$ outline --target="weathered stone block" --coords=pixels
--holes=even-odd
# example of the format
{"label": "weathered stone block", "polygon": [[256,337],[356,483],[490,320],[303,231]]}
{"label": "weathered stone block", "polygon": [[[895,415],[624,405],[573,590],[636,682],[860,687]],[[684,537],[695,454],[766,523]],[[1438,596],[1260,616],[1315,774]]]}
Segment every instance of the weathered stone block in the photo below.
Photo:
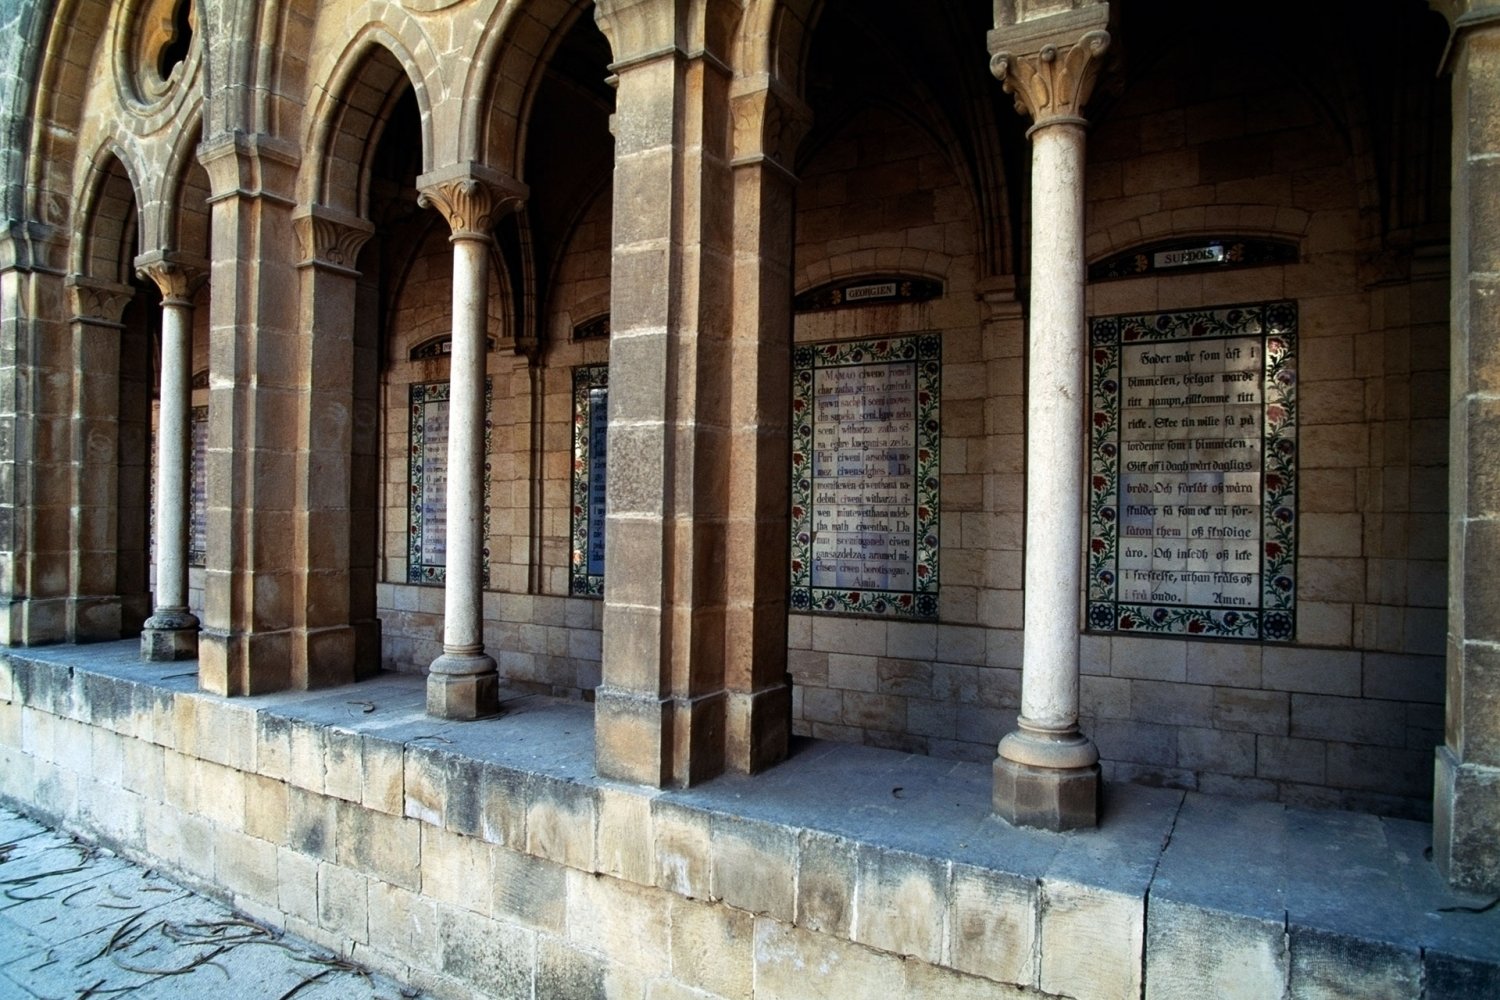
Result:
{"label": "weathered stone block", "polygon": [[311,924],[316,924],[318,916],[318,877],[319,861],[292,849],[282,848],[277,851],[278,879],[276,901],[282,911]]}
{"label": "weathered stone block", "polygon": [[935,964],[944,962],[943,950],[948,912],[948,862],[922,856],[873,846],[861,846],[858,855],[857,905],[852,936],[853,941],[882,950],[916,957]]}
{"label": "weathered stone block", "polygon": [[[536,946],[536,932],[483,917],[461,908],[438,906],[441,967],[445,973],[497,1000],[530,1000],[533,996],[533,958]],[[434,832],[424,827],[424,836]]]}
{"label": "weathered stone block", "polygon": [[1145,988],[1146,1000],[1181,1000],[1211,996],[1229,999],[1283,996],[1291,970],[1284,921],[1214,911],[1179,901],[1152,897],[1146,940],[1147,974]]}
{"label": "weathered stone block", "polygon": [[414,966],[429,965],[442,949],[438,933],[437,904],[424,896],[378,880],[369,883],[368,913],[370,946]]}
{"label": "weathered stone block", "polygon": [[301,720],[289,720],[289,756],[287,773],[285,778],[290,784],[319,793],[324,792],[324,763],[326,755],[327,731],[325,727]]}
{"label": "weathered stone block", "polygon": [[215,852],[215,879],[218,884],[238,896],[243,895],[262,902],[274,902],[278,896],[279,875],[276,846],[266,841],[231,830],[220,830]]}
{"label": "weathered stone block", "polygon": [[727,1000],[749,1000],[753,992],[753,940],[754,918],[743,911],[675,897],[669,905],[671,971],[674,978],[690,986]]}
{"label": "weathered stone block", "polygon": [[283,781],[288,780],[292,765],[291,738],[291,722],[287,718],[265,712],[257,713],[255,725],[256,757],[259,772],[265,777]]}
{"label": "weathered stone block", "polygon": [[489,916],[491,912],[493,877],[493,846],[477,839],[456,834],[423,824],[421,828],[421,860],[420,867],[422,892],[437,901]]}
{"label": "weathered stone block", "polygon": [[618,963],[650,973],[666,968],[669,960],[668,941],[668,901],[673,898],[659,889],[642,887],[606,876],[592,875],[570,868],[566,873],[567,918],[568,938],[579,945]]}
{"label": "weathered stone block", "polygon": [[[609,996],[607,963],[597,957],[571,946],[569,942],[563,941],[546,934],[538,934],[536,938],[536,960],[535,977],[537,997],[568,997],[583,1000],[605,1000]],[[621,996],[632,996],[628,992]]]}
{"label": "weathered stone block", "polygon": [[305,855],[326,861],[334,861],[337,857],[337,817],[334,799],[293,786],[288,788],[287,846]]}
{"label": "weathered stone block", "polygon": [[796,839],[792,830],[775,824],[716,813],[710,821],[712,862],[710,897],[751,913],[765,914],[788,924],[792,922],[795,910],[794,881],[790,876],[796,867]]}
{"label": "weathered stone block", "polygon": [[482,768],[480,780],[481,810],[481,836],[486,840],[518,851],[524,849],[526,842],[526,817],[530,780],[529,775],[521,771],[490,764]]}
{"label": "weathered stone block", "polygon": [[496,849],[492,851],[494,870],[491,911],[496,918],[556,933],[563,933],[566,916],[566,868],[514,850]]}
{"label": "weathered stone block", "polygon": [[391,815],[404,815],[404,749],[400,743],[367,735],[362,740],[361,758],[362,776],[361,802],[367,807]]}
{"label": "weathered stone block", "polygon": [[891,995],[894,986],[902,982],[904,961],[896,956],[880,952],[837,938],[811,932],[763,917],[756,917],[754,929],[755,994],[758,1000],[846,1000],[853,997],[881,997]]}
{"label": "weathered stone block", "polygon": [[356,941],[368,941],[368,878],[342,866],[323,862],[318,868],[318,922],[323,928]]}
{"label": "weathered stone block", "polygon": [[802,830],[798,837],[798,868],[796,882],[797,893],[795,917],[796,925],[811,930],[842,937],[850,935],[853,920],[858,864],[858,850],[853,841],[812,830]]}
{"label": "weathered stone block", "polygon": [[596,871],[594,856],[595,834],[598,808],[595,788],[568,781],[537,777],[530,784],[527,808],[526,831],[526,852],[581,871]]}
{"label": "weathered stone block", "polygon": [[391,816],[369,810],[358,804],[335,800],[336,828],[336,855],[338,863],[397,886],[415,891],[421,887],[421,827],[416,820]]}
{"label": "weathered stone block", "polygon": [[652,821],[652,800],[655,796],[648,791],[606,786],[598,790],[598,831],[594,853],[602,873],[644,885],[655,885],[654,858],[655,833]]}
{"label": "weathered stone block", "polygon": [[1035,951],[1039,897],[1036,881],[993,870],[955,863],[952,867],[952,886],[948,903],[952,966],[959,971],[982,976],[998,982],[1031,985],[1037,976]]}
{"label": "weathered stone block", "polygon": [[283,782],[266,778],[258,774],[246,774],[243,780],[245,833],[282,847],[287,843],[289,800],[287,787]]}
{"label": "weathered stone block", "polygon": [[1355,938],[1304,927],[1292,926],[1290,934],[1290,978],[1287,995],[1294,1000],[1340,1000],[1356,996],[1362,1000],[1397,1000],[1422,995],[1422,963],[1420,949]]}
{"label": "weathered stone block", "polygon": [[328,727],[325,731],[324,789],[327,794],[349,802],[362,802],[364,791],[363,737],[359,734]]}
{"label": "weathered stone block", "polygon": [[447,755],[430,748],[407,745],[404,757],[404,815],[438,827],[445,826],[447,771]]}
{"label": "weathered stone block", "polygon": [[657,798],[652,801],[652,812],[655,835],[656,869],[656,884],[663,889],[694,898],[708,898],[711,892],[712,840],[709,815],[700,810],[688,809],[666,798]]}
{"label": "weathered stone block", "polygon": [[1040,902],[1039,985],[1042,992],[1104,1000],[1137,1000],[1140,996],[1145,915],[1143,900],[1136,896],[1063,880],[1046,879],[1042,882]]}

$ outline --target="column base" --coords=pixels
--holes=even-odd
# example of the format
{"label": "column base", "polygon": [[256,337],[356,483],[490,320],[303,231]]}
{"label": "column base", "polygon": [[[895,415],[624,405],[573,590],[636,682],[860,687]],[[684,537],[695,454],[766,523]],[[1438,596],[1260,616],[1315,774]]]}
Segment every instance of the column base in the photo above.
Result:
{"label": "column base", "polygon": [[791,685],[783,684],[753,693],[730,693],[728,698],[726,762],[729,767],[744,773],[757,773],[783,760],[787,756],[791,727]]}
{"label": "column base", "polygon": [[1436,749],[1433,836],[1433,856],[1442,875],[1454,889],[1489,895],[1500,893],[1500,842],[1494,834],[1500,826],[1500,768],[1460,762],[1447,745]]}
{"label": "column base", "polygon": [[1040,768],[999,758],[993,764],[993,809],[996,815],[1013,825],[1058,831],[1098,826],[1099,802],[1102,785],[1098,764],[1075,769]]}
{"label": "column base", "polygon": [[1022,719],[1022,730],[1008,735],[1001,741],[999,755],[993,766],[993,812],[1013,825],[1057,831],[1098,826],[1102,785],[1097,750],[1089,740],[1077,732],[1045,733],[1031,732]]}
{"label": "column base", "polygon": [[141,659],[148,661],[172,661],[196,659],[198,655],[199,622],[196,617],[186,610],[166,609],[159,610],[145,621],[141,635]]}
{"label": "column base", "polygon": [[438,718],[467,721],[499,714],[498,677],[495,661],[485,654],[454,654],[445,652],[431,665],[426,688],[426,709],[428,714]]}

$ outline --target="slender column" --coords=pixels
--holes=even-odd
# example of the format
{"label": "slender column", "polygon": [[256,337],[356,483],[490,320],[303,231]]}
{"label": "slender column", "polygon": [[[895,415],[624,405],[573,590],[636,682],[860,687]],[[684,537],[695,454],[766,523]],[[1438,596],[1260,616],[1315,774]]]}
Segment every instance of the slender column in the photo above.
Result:
{"label": "slender column", "polygon": [[154,610],[142,632],[141,655],[146,660],[196,659],[199,621],[188,609],[188,492],[190,484],[190,447],[192,294],[205,276],[203,272],[159,251],[136,258],[137,272],[155,282],[163,295],[162,340],[156,471],[156,572]]}
{"label": "slender column", "polygon": [[1500,231],[1500,3],[1477,0],[1434,3],[1453,20],[1454,36],[1448,52],[1453,78],[1451,338],[1449,585],[1445,740],[1436,750],[1433,851],[1438,867],[1455,888],[1492,895],[1500,892],[1500,655],[1500,589],[1496,588],[1494,567],[1500,560],[1500,484],[1493,473],[1500,436],[1500,258],[1495,232]]}
{"label": "slender column", "polygon": [[1028,359],[1027,490],[1022,701],[1018,730],[1003,738],[994,767],[994,810],[1004,819],[1022,825],[1062,829],[1096,825],[1100,784],[1097,749],[1078,729],[1078,690],[1084,439],[1083,423],[1085,330],[1084,303],[1084,120],[1079,116],[1098,70],[1097,58],[1108,47],[1107,7],[997,29],[990,34],[991,69],[1035,123],[1029,133],[1033,145],[1030,334]]}
{"label": "slender column", "polygon": [[472,720],[498,711],[498,676],[495,661],[484,652],[482,621],[483,561],[484,390],[487,325],[488,262],[494,223],[500,212],[516,208],[527,193],[522,185],[478,164],[462,164],[419,177],[420,204],[438,210],[452,227],[453,267],[448,456],[446,499],[446,577],[444,596],[444,651],[430,666],[427,689],[427,711],[435,717]]}

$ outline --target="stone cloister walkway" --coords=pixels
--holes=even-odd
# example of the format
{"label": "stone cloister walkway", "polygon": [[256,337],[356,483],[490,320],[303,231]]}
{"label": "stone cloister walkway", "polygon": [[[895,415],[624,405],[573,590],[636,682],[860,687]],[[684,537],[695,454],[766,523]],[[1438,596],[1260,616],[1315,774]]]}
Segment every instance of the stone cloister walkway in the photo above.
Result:
{"label": "stone cloister walkway", "polygon": [[[529,696],[510,699],[499,718],[459,724],[426,716],[422,677],[396,674],[333,690],[224,699],[196,692],[193,664],[141,664],[129,642],[7,651],[0,662],[0,793],[126,853],[145,857],[231,899],[238,908],[439,994],[462,995],[475,984],[498,995],[522,981],[534,996],[571,995],[548,985],[629,965],[632,949],[677,954],[678,921],[700,905],[726,923],[723,964],[744,970],[744,997],[799,997],[795,971],[813,951],[875,983],[894,976],[890,997],[932,995],[947,974],[1005,989],[1071,996],[1500,996],[1500,905],[1448,891],[1429,857],[1432,828],[1424,823],[1119,784],[1108,785],[1099,829],[1058,834],[1012,828],[990,814],[990,767],[851,745],[799,741],[790,759],[760,776],[726,776],[688,790],[655,790],[596,778],[591,705]],[[102,729],[203,761],[237,789],[238,803],[217,803],[207,782],[187,791],[183,775],[132,780],[130,748],[123,764],[76,749],[77,735]],[[466,935],[523,926],[535,960],[529,970],[487,968]],[[90,798],[112,781],[137,790],[143,817],[126,823]],[[262,785],[281,810],[271,824],[250,803]],[[157,799],[180,811],[184,830],[162,830]],[[294,881],[305,867],[319,887],[305,903]],[[594,965],[545,958],[552,943]],[[271,872],[243,871],[247,858],[268,858]],[[339,896],[348,878],[359,888],[354,903]]]}

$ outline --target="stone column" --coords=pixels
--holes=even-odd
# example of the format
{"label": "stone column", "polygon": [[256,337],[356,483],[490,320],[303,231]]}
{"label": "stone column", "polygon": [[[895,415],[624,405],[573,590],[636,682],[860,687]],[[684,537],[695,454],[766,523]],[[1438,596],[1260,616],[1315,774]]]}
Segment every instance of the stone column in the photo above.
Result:
{"label": "stone column", "polygon": [[292,687],[315,688],[347,683],[379,667],[379,620],[352,620],[351,547],[353,530],[353,448],[355,401],[355,307],[358,252],[374,231],[369,222],[316,204],[295,213],[292,219],[301,249],[302,402],[297,438],[296,494],[294,512],[297,573],[293,614]]}
{"label": "stone column", "polygon": [[482,613],[484,578],[483,549],[484,401],[489,253],[493,245],[493,226],[500,213],[518,208],[526,194],[525,187],[489,168],[473,163],[457,165],[418,177],[421,205],[438,210],[450,225],[453,257],[448,457],[446,500],[446,569],[444,599],[444,652],[431,664],[427,686],[427,712],[445,719],[475,719],[498,711],[498,676],[495,661],[484,652]]}
{"label": "stone column", "polygon": [[732,181],[734,186],[733,303],[730,346],[729,477],[727,520],[728,564],[735,569],[726,577],[725,684],[728,693],[725,765],[741,772],[759,771],[785,757],[790,736],[791,690],[787,675],[787,601],[789,570],[790,358],[793,323],[793,231],[796,180],[791,168],[797,146],[811,122],[811,112],[797,96],[770,78],[736,79],[731,97],[733,121]]}
{"label": "stone column", "polygon": [[1107,6],[1100,6],[1000,27],[990,33],[991,70],[1034,123],[1028,134],[1033,146],[1030,327],[1027,398],[1027,489],[1022,700],[1018,730],[1003,738],[994,767],[994,809],[1011,823],[1057,830],[1096,825],[1100,785],[1097,749],[1078,729],[1084,448],[1083,408],[1085,399],[1084,120],[1079,116],[1098,71],[1098,58],[1108,47]]}
{"label": "stone column", "polygon": [[190,480],[190,436],[193,293],[205,276],[201,270],[158,250],[135,259],[138,273],[156,284],[162,295],[162,340],[158,419],[155,510],[156,541],[154,613],[146,620],[141,639],[142,659],[166,661],[197,658],[199,621],[188,609],[188,512]]}
{"label": "stone column", "polygon": [[210,180],[212,267],[209,334],[210,404],[207,450],[208,526],[203,629],[200,634],[199,683],[202,689],[219,695],[240,695],[282,690],[292,687],[299,555],[291,550],[295,522],[298,403],[303,383],[296,241],[292,221],[294,183],[299,160],[295,147],[269,136],[235,132],[209,140],[198,151]]}
{"label": "stone column", "polygon": [[123,622],[119,574],[120,362],[123,312],[135,293],[132,287],[76,274],[66,278],[72,323],[74,399],[72,453],[76,456],[72,488],[73,581],[68,633],[73,641],[86,642],[121,638]]}
{"label": "stone column", "polygon": [[46,444],[68,439],[71,422],[72,362],[68,349],[64,279],[65,246],[53,228],[37,222],[14,221],[0,227],[0,645],[32,645],[66,641],[70,602],[68,597],[72,548],[69,520],[71,456]]}
{"label": "stone column", "polygon": [[1495,455],[1500,446],[1500,270],[1500,70],[1500,3],[1456,0],[1438,5],[1451,17],[1455,31],[1448,55],[1453,76],[1453,101],[1451,282],[1452,286],[1451,348],[1449,594],[1445,743],[1435,753],[1434,858],[1454,887],[1489,894],[1500,893],[1500,662],[1500,592],[1494,568],[1500,561],[1500,480],[1494,475]]}
{"label": "stone column", "polygon": [[[604,776],[653,785],[689,785],[723,772],[726,759],[726,575],[743,571],[727,561],[730,428],[734,202],[730,162],[730,44],[741,7],[729,0],[597,0],[594,17],[612,46],[617,81],[612,258],[609,428],[602,682],[596,690],[596,768]],[[770,689],[747,675],[744,693]]]}

